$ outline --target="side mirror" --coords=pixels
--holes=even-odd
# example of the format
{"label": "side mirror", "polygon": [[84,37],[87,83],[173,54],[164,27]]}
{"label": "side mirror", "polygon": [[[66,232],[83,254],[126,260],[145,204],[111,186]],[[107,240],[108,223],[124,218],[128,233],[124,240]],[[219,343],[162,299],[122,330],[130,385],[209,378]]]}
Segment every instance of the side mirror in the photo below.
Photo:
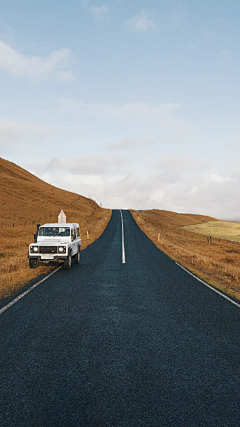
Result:
{"label": "side mirror", "polygon": [[34,233],[34,243],[37,243],[37,238],[39,231],[39,227],[40,229],[41,224],[37,224],[37,231],[35,235]]}

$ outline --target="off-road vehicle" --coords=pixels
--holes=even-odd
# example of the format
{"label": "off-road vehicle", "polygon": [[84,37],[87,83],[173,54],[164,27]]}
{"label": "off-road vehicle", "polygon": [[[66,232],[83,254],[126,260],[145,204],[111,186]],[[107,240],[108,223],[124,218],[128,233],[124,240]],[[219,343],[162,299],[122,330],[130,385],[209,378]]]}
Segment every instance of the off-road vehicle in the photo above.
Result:
{"label": "off-road vehicle", "polygon": [[43,264],[57,262],[64,262],[64,269],[70,269],[73,261],[77,264],[80,262],[80,253],[81,247],[80,228],[78,223],[49,223],[43,225],[37,224],[37,232],[34,236],[35,242],[29,245],[29,251],[28,255],[30,268],[36,268],[38,265]]}

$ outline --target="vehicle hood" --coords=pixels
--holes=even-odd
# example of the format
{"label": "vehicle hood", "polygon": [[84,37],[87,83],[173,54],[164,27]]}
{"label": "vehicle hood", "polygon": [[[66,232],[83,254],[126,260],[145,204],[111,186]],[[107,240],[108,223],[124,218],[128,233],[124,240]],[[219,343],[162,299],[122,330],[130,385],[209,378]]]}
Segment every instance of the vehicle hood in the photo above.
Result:
{"label": "vehicle hood", "polygon": [[70,242],[68,241],[67,241],[62,238],[57,238],[53,240],[45,240],[44,238],[44,241],[38,241],[37,244],[40,245],[44,246],[45,245],[49,246],[50,245],[52,246],[62,244],[67,244]]}

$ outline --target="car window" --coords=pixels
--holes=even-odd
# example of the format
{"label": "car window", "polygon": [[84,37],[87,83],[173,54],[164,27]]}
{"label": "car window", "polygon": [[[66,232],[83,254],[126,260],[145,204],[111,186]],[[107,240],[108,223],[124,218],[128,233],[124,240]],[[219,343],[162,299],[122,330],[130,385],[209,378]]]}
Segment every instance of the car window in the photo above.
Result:
{"label": "car window", "polygon": [[76,238],[76,233],[75,229],[72,229],[71,232],[71,240],[75,240]]}
{"label": "car window", "polygon": [[70,236],[70,230],[69,228],[61,227],[41,227],[39,230],[39,236],[46,236],[50,237],[61,236]]}
{"label": "car window", "polygon": [[78,227],[76,230],[76,236],[79,237],[80,237],[80,229]]}

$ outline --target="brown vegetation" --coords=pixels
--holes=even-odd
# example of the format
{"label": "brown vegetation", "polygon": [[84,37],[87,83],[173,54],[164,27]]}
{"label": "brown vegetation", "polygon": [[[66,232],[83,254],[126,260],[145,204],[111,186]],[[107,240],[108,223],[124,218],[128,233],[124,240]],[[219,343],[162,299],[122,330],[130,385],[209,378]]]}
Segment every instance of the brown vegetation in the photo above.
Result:
{"label": "brown vegetation", "polygon": [[[48,184],[23,169],[12,163],[0,158],[0,198],[1,202],[0,219],[0,298],[6,296],[20,288],[26,283],[41,274],[50,271],[53,267],[45,266],[34,269],[29,268],[27,255],[28,253],[28,246],[33,240],[33,236],[36,230],[36,223],[57,222],[58,214],[62,208],[67,216],[67,222],[77,222],[80,224],[82,243],[82,249],[84,249],[101,235],[111,217],[111,210],[102,208],[94,201],[80,195],[62,190]],[[87,230],[89,233],[89,241],[87,238]]]}
{"label": "brown vegetation", "polygon": [[[156,246],[170,257],[216,288],[233,297],[240,300],[240,247],[238,243],[225,241],[224,239],[212,238],[212,242],[207,242],[207,235],[197,234],[181,227],[196,224],[202,224],[209,221],[217,221],[216,219],[200,215],[183,214],[179,214],[172,212],[158,210],[140,211],[131,211],[133,217],[139,226],[143,231],[153,242]],[[160,241],[157,240],[160,233]]]}

